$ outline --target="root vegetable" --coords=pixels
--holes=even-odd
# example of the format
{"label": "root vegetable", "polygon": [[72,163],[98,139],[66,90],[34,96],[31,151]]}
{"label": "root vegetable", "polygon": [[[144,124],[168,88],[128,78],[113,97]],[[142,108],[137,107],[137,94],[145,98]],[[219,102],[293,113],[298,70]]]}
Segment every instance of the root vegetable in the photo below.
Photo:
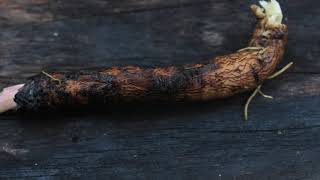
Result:
{"label": "root vegetable", "polygon": [[16,107],[30,111],[34,111],[52,109],[57,109],[72,106],[79,106],[84,107],[90,105],[99,106],[108,105],[116,103],[137,102],[190,101],[204,101],[221,98],[225,98],[246,91],[252,90],[260,86],[275,70],[283,56],[288,34],[288,29],[286,25],[282,24],[282,16],[281,8],[276,0],[267,1],[260,2],[261,7],[252,4],[251,9],[258,20],[256,28],[250,41],[248,47],[227,55],[219,56],[208,60],[201,64],[196,64],[177,66],[172,66],[161,68],[147,68],[134,66],[103,68],[96,70],[84,70],[73,72],[64,73],[60,72],[43,72],[31,78],[23,85],[15,86],[11,88],[12,91],[5,90],[0,96],[0,113]]}

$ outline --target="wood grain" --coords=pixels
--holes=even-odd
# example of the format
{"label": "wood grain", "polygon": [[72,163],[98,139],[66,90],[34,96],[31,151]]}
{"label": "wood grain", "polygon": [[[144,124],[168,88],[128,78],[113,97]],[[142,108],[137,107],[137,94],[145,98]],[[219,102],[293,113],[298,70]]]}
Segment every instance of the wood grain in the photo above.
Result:
{"label": "wood grain", "polygon": [[[236,1],[228,2],[217,0],[202,2],[192,0],[176,1],[142,1],[138,3],[131,1],[122,2],[97,0],[84,3],[75,3],[71,1],[3,1],[1,8],[18,9],[24,8],[31,9],[37,9],[41,20],[46,18],[44,12],[50,12],[47,7],[61,10],[52,10],[55,18],[43,21],[39,20],[24,23],[16,22],[10,14],[6,18],[2,18],[2,32],[0,38],[3,47],[0,51],[5,54],[10,53],[8,58],[13,59],[18,63],[37,62],[38,68],[43,68],[51,63],[66,62],[79,65],[92,62],[91,65],[111,65],[107,62],[130,64],[140,62],[138,59],[148,59],[154,63],[167,65],[173,62],[177,63],[192,62],[212,55],[225,54],[235,49],[244,47],[250,35],[254,19],[248,9],[248,5],[255,1]],[[319,26],[317,16],[313,16],[318,10],[314,5],[314,1],[307,0],[302,3],[283,0],[285,20],[289,27],[290,31],[287,59],[295,62],[294,71],[299,72],[318,72],[320,64],[316,59],[320,54],[316,48],[319,44],[317,39]],[[10,69],[17,65],[8,65],[6,60],[0,63],[0,70],[5,66]],[[124,13],[107,13],[117,8],[123,9]],[[139,11],[138,8],[145,8],[145,11]],[[236,38],[239,43],[233,43]],[[34,51],[40,48],[45,50]],[[298,8],[300,13],[295,13]],[[26,53],[32,53],[27,57]],[[9,56],[15,54],[14,58]],[[188,6],[183,4],[193,4]],[[104,6],[100,4],[109,4]],[[6,10],[1,12],[5,14]],[[145,60],[143,63],[149,62]]]}
{"label": "wood grain", "polygon": [[[60,114],[52,117],[25,117],[13,114],[0,115],[0,178],[41,179],[86,179],[90,178],[103,179],[107,177],[121,179],[150,179],[156,177],[160,179],[314,179],[320,178],[319,143],[320,132],[319,125],[320,88],[319,37],[319,3],[311,0],[281,0],[290,32],[287,53],[282,65],[294,60],[294,67],[277,79],[267,82],[263,87],[265,93],[275,96],[273,101],[258,96],[249,107],[249,122],[242,122],[243,105],[249,94],[247,93],[224,100],[205,103],[179,106],[169,105],[159,106],[122,108],[125,110],[111,109],[103,113]],[[126,0],[122,1],[100,0],[87,1],[33,0],[1,0],[0,5],[0,88],[22,82],[28,77],[43,69],[48,70],[57,69],[61,70],[85,68],[97,66],[126,65],[166,66],[174,64],[195,63],[214,55],[225,54],[245,46],[248,42],[255,21],[247,7],[253,0],[240,1],[204,0],[141,1]]]}

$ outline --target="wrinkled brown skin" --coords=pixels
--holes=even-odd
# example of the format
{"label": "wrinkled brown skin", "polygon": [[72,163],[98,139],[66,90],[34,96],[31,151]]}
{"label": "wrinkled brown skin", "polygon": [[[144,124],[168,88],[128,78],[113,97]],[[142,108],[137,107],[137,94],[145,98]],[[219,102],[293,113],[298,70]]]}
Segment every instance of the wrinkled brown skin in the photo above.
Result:
{"label": "wrinkled brown skin", "polygon": [[228,55],[216,57],[208,60],[206,63],[180,66],[173,66],[162,68],[147,68],[131,66],[123,67],[115,67],[93,71],[87,70],[66,73],[52,72],[48,74],[61,81],[55,80],[42,73],[31,78],[19,92],[15,95],[15,101],[20,109],[31,111],[56,109],[74,106],[83,107],[87,106],[111,105],[119,103],[136,102],[162,102],[173,101],[177,102],[194,101],[204,101],[232,96],[238,93],[254,89],[271,75],[282,58],[287,40],[287,26],[282,24],[273,27],[266,25],[266,21],[257,10],[256,6],[251,7],[258,19],[258,23],[248,47],[263,47],[259,50],[250,49],[233,53]]}

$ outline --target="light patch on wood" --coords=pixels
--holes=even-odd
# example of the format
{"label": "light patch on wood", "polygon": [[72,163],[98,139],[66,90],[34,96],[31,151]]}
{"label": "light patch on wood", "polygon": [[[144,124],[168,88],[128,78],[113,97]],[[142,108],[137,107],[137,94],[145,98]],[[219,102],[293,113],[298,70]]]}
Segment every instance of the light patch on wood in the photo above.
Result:
{"label": "light patch on wood", "polygon": [[[53,20],[53,15],[48,9],[46,5],[45,7],[47,8],[43,8],[39,7],[42,6],[46,4],[49,4],[47,0],[31,0],[19,1],[5,0],[1,0],[0,3],[0,17],[4,18],[5,19],[10,23],[21,23],[40,22],[44,22],[48,21]],[[38,12],[33,12],[28,8],[31,7],[35,7],[38,6],[41,10]]]}
{"label": "light patch on wood", "polygon": [[29,151],[30,150],[21,148],[19,149],[11,147],[8,143],[6,143],[2,146],[1,151],[3,151],[11,155],[16,156],[25,154],[29,152]]}
{"label": "light patch on wood", "polygon": [[201,35],[202,40],[206,42],[208,45],[213,46],[219,46],[223,44],[224,38],[220,33],[213,31],[203,31]]}
{"label": "light patch on wood", "polygon": [[0,15],[0,17],[2,17],[6,19],[11,22],[20,23],[41,22],[44,22],[49,21],[53,19],[53,15],[51,13],[47,12],[42,14],[30,13],[23,9],[4,9],[6,10],[1,10]]}

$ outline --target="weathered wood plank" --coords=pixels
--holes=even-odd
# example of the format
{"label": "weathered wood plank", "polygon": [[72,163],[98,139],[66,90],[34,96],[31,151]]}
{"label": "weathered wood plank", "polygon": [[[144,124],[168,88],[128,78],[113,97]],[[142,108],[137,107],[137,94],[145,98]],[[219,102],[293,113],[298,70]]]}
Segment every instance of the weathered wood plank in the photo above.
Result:
{"label": "weathered wood plank", "polygon": [[[320,12],[314,1],[282,0],[290,31],[290,37],[287,55],[283,64],[293,59],[295,67],[280,77],[265,84],[262,88],[266,93],[275,96],[274,101],[258,97],[252,102],[249,113],[250,117],[249,122],[243,122],[242,117],[243,105],[249,93],[244,94],[224,100],[188,105],[171,105],[109,109],[104,113],[95,114],[89,113],[50,115],[50,117],[25,117],[12,114],[0,116],[0,179],[11,178],[29,179],[81,178],[87,179],[92,178],[150,179],[155,176],[161,179],[257,179],[315,179],[319,177],[320,128],[319,117],[320,96],[319,55],[319,17],[314,15]],[[6,86],[22,82],[28,77],[44,69],[76,69],[86,67],[135,64],[152,66],[174,64],[193,63],[214,55],[223,54],[245,46],[253,28],[254,20],[247,9],[252,0],[240,1],[224,1],[220,0],[202,1],[189,0],[155,1],[139,1],[129,0],[119,1],[95,0],[91,1],[29,0],[1,0],[0,5],[0,89]]]}
{"label": "weathered wood plank", "polygon": [[[229,15],[231,10],[225,12],[221,11],[209,11],[212,7],[205,6],[180,9],[171,9],[139,14],[132,14],[114,17],[97,17],[85,19],[68,20],[49,23],[44,24],[16,26],[4,26],[0,35],[0,49],[3,61],[0,62],[1,76],[9,76],[13,73],[18,74],[30,65],[33,68],[38,67],[37,71],[44,66],[48,66],[68,64],[79,66],[83,66],[84,64],[97,66],[119,64],[129,64],[160,65],[188,63],[198,61],[206,57],[220,53],[226,53],[235,49],[244,47],[248,41],[254,19],[252,18],[250,22],[235,21],[236,15]],[[237,29],[232,29],[233,25],[244,27]],[[223,16],[226,16],[223,21],[218,19]],[[241,26],[242,23],[247,26]],[[237,38],[237,42],[233,41]]]}
{"label": "weathered wood plank", "polygon": [[[276,100],[272,103],[259,100],[260,104],[254,103],[251,109],[251,118],[248,123],[244,123],[237,113],[241,108],[235,100],[218,103],[219,107],[214,107],[215,103],[180,109],[155,110],[148,113],[142,110],[124,114],[119,112],[106,115],[59,116],[59,120],[46,118],[36,120],[25,118],[21,121],[12,121],[17,118],[13,116],[5,116],[0,122],[1,131],[5,132],[0,135],[1,154],[0,173],[0,178],[11,177],[37,177],[48,178],[53,176],[62,178],[75,177],[104,176],[122,178],[142,178],[147,179],[153,177],[177,179],[187,177],[200,178],[211,177],[218,178],[220,173],[223,178],[251,178],[288,177],[302,179],[318,175],[319,169],[319,133],[318,113],[319,100],[312,97],[292,97],[285,100]],[[288,109],[294,109],[288,113]]]}
{"label": "weathered wood plank", "polygon": [[[214,3],[215,6],[224,6],[225,2],[221,0],[181,0],[161,1],[157,0],[153,1],[143,0],[135,1],[137,0],[124,0],[120,1],[104,0],[93,0],[89,1],[81,0],[69,0],[65,1],[59,0],[26,0],[22,1],[16,0],[3,0],[0,2],[0,6],[1,14],[0,12],[1,21],[5,23],[12,24],[38,23],[59,20],[69,18],[78,18],[92,16],[109,16],[127,13],[136,13],[161,9],[184,8],[190,6],[195,6],[203,4],[209,4]],[[245,5],[247,2],[231,2],[237,7]]]}
{"label": "weathered wood plank", "polygon": [[[250,36],[255,21],[248,10],[248,3],[236,3],[236,8],[232,7],[233,3],[225,3],[226,7],[221,5],[214,2],[208,5],[189,6],[180,8],[165,9],[113,16],[73,19],[51,22],[43,24],[35,23],[30,23],[23,25],[3,25],[0,35],[0,50],[1,54],[0,71],[0,76],[9,76],[31,71],[37,72],[43,68],[62,66],[68,64],[75,67],[85,66],[107,66],[118,64],[166,65],[196,62],[211,56],[228,53],[234,50],[245,46]],[[317,17],[312,18],[316,10],[312,2],[307,1],[302,2],[284,3],[284,8],[289,17],[290,36],[288,50],[284,62],[294,61],[295,65],[291,71],[298,72],[319,72],[320,64],[317,58],[320,54],[317,48],[319,43],[315,37],[319,37]],[[298,9],[308,9],[308,11],[303,10],[303,17],[294,12]],[[306,16],[311,18],[315,23],[305,21]]]}

